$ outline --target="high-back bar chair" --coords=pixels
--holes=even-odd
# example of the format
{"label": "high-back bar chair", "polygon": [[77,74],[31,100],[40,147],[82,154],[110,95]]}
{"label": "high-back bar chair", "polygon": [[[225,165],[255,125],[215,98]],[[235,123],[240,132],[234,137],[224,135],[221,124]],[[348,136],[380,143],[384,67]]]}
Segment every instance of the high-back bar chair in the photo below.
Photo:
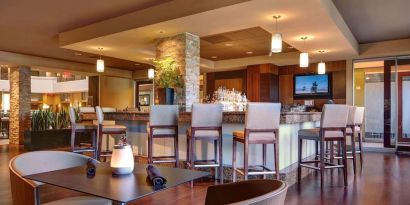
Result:
{"label": "high-back bar chair", "polygon": [[[171,162],[175,162],[175,167],[178,167],[179,160],[178,135],[178,105],[152,105],[151,108],[149,122],[147,126],[148,140],[148,160],[150,164],[154,163]],[[155,138],[170,138],[174,139],[174,156],[153,156],[153,142]]]}
{"label": "high-back bar chair", "polygon": [[107,124],[103,124],[104,122],[104,115],[101,107],[100,106],[96,106],[96,111],[98,126],[98,135],[97,139],[98,143],[97,156],[98,161],[102,155],[103,156],[106,157],[111,155],[109,150],[107,150],[103,153],[101,152],[102,142],[102,137],[104,134],[111,135],[122,135],[125,139],[126,135],[127,127],[123,125]]}
{"label": "high-back bar chair", "polygon": [[[275,174],[277,180],[279,177],[279,133],[280,119],[281,103],[248,103],[245,118],[245,129],[242,131],[233,131],[233,156],[232,160],[233,174],[233,181],[236,182],[236,171],[244,176],[245,180],[247,180],[249,175],[262,175],[265,177],[266,174]],[[263,163],[260,167],[263,169],[260,171],[249,171],[249,161],[248,156],[250,144],[261,144],[263,149],[262,159]],[[243,172],[236,168],[236,150],[238,141],[239,142],[244,144],[244,167]],[[274,164],[275,170],[272,170],[266,167],[266,150],[267,144],[273,144],[274,148]]]}
{"label": "high-back bar chair", "polygon": [[[193,103],[192,108],[191,127],[187,131],[187,162],[189,168],[192,169],[196,167],[215,167],[215,179],[216,177],[217,168],[218,169],[220,181],[223,182],[223,174],[222,141],[222,130],[223,110],[223,106],[220,104],[205,104]],[[215,158],[212,160],[202,159],[204,160],[195,160],[195,143],[197,140],[206,141],[214,141],[214,154]],[[218,152],[218,146],[219,148],[219,155]]]}
{"label": "high-back bar chair", "polygon": [[[351,106],[349,112],[349,116],[348,123],[346,131],[346,135],[351,137],[351,151],[347,152],[348,156],[348,159],[353,159],[353,163],[354,173],[356,173],[356,155],[359,154],[361,168],[363,163],[362,148],[362,125],[364,117],[365,108],[363,107],[357,107]],[[360,149],[356,150],[355,139],[356,133],[358,137],[359,148]]]}
{"label": "high-back bar chair", "polygon": [[[71,125],[71,151],[75,153],[79,153],[92,152],[93,154],[93,158],[97,158],[97,126],[90,123],[77,123],[76,120],[76,116],[75,111],[73,107],[69,107],[69,114]],[[89,132],[93,133],[92,134],[92,144],[90,145],[83,143],[79,142],[77,146],[76,144],[77,134],[82,133],[87,133]]]}
{"label": "high-back bar chair", "polygon": [[[308,129],[303,129],[298,131],[299,144],[298,155],[298,182],[300,182],[301,176],[301,168],[303,167],[313,169],[320,171],[321,179],[321,186],[323,189],[324,179],[324,173],[325,169],[339,168],[343,168],[344,178],[344,185],[347,186],[347,174],[346,139],[346,129],[349,111],[349,107],[347,105],[325,104],[322,111],[320,128]],[[342,149],[342,164],[333,164],[329,162],[325,161],[325,142],[337,142],[341,143]],[[302,147],[303,140],[307,140],[318,141],[320,146],[320,154],[319,160],[302,160]],[[319,166],[310,165],[313,163],[317,163]]]}

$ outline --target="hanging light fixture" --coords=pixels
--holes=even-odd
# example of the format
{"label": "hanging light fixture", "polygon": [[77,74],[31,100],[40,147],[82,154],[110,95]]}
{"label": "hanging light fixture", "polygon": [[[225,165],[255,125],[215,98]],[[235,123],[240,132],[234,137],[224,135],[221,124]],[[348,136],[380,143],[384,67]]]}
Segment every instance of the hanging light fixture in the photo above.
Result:
{"label": "hanging light fixture", "polygon": [[[317,67],[318,71],[317,70],[318,74],[325,74],[326,72],[326,64],[321,60],[322,61],[318,63],[318,69]],[[321,53],[319,54],[322,54],[326,51],[321,50],[317,52]]]}
{"label": "hanging light fixture", "polygon": [[270,56],[273,53],[278,53],[282,52],[282,37],[281,33],[278,32],[278,20],[281,16],[277,15],[279,16],[273,16],[273,17],[276,21],[275,27],[276,27],[275,31],[276,33],[272,35],[271,43],[271,47]]}
{"label": "hanging light fixture", "polygon": [[98,48],[100,51],[100,55],[98,60],[97,58],[96,64],[96,68],[97,72],[104,72],[105,67],[104,62],[104,61],[101,57],[101,53],[103,49],[104,48]]}
{"label": "hanging light fixture", "polygon": [[154,79],[155,75],[155,72],[153,68],[149,68],[151,69],[148,69],[148,78],[150,79]]}
{"label": "hanging light fixture", "polygon": [[305,36],[300,38],[304,41],[304,42],[303,48],[305,51],[301,53],[300,54],[300,67],[303,68],[307,68],[309,65],[309,56],[307,51],[306,53],[306,43],[307,37]]}

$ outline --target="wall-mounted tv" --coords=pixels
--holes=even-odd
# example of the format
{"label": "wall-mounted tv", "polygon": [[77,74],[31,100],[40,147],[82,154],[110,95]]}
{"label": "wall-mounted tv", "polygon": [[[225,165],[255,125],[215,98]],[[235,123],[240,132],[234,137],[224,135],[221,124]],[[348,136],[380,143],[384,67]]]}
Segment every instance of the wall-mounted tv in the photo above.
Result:
{"label": "wall-mounted tv", "polygon": [[328,98],[326,99],[332,98],[332,90],[331,75],[327,74],[310,74],[306,75],[294,75],[294,98],[297,99],[307,99],[324,98]]}

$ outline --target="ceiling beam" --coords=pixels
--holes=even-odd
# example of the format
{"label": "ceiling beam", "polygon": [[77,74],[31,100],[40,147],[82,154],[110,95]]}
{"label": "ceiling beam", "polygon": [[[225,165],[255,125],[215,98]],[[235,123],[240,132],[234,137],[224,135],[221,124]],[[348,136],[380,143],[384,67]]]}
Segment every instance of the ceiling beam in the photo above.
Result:
{"label": "ceiling beam", "polygon": [[[10,66],[19,66],[21,65],[33,67],[46,68],[57,69],[69,71],[73,71],[89,73],[91,75],[97,75],[101,74],[96,72],[95,65],[75,62],[57,59],[28,55],[9,52],[4,51],[0,51],[0,62],[1,62]],[[132,78],[132,71],[107,67],[105,67],[105,71],[102,75],[117,77],[128,78]]]}
{"label": "ceiling beam", "polygon": [[61,46],[63,46],[96,38],[137,28],[157,23],[179,18],[199,13],[224,7],[244,2],[251,1],[249,0],[174,0],[168,2],[120,16],[68,31],[59,34],[59,41]]}

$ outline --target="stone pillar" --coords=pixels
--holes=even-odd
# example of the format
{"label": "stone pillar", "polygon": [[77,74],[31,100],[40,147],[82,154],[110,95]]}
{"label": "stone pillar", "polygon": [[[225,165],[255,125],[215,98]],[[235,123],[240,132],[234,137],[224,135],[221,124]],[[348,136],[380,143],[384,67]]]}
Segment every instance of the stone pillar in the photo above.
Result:
{"label": "stone pillar", "polygon": [[11,68],[10,75],[10,112],[9,121],[10,119],[9,132],[10,144],[24,144],[24,131],[30,129],[31,125],[30,112],[31,77],[31,73],[30,67],[21,66],[19,67]]}
{"label": "stone pillar", "polygon": [[184,77],[184,81],[185,87],[180,91],[177,90],[177,102],[175,103],[183,104],[186,108],[190,109],[192,104],[199,101],[199,87],[200,81],[199,77],[200,71],[200,40],[198,36],[188,33],[183,33],[175,36],[163,38],[158,41],[156,48],[156,54],[157,60],[169,56],[173,58],[179,66]]}

